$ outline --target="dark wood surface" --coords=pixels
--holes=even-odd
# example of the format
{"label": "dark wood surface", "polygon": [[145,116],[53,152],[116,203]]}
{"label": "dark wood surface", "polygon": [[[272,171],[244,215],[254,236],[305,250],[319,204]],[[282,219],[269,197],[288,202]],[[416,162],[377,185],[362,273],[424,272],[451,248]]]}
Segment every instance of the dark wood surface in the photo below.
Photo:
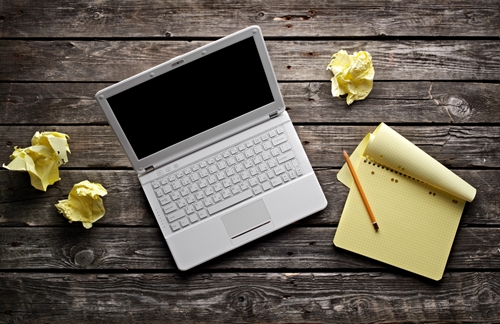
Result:
{"label": "dark wood surface", "polygon": [[[61,180],[44,192],[32,188],[27,174],[0,169],[0,323],[129,323],[191,322],[348,323],[500,323],[500,53],[500,1],[476,0],[407,2],[403,1],[214,1],[49,1],[5,0],[0,2],[0,163],[8,163],[14,146],[27,147],[35,131],[59,131],[70,135],[70,161],[61,168]],[[261,25],[288,111],[329,202],[327,209],[186,272],[178,271],[131,166],[93,97],[98,90],[171,58],[252,24]],[[384,121],[478,189],[476,199],[466,205],[443,279],[438,283],[337,248],[331,243],[349,190],[335,178],[343,163],[342,148],[352,151],[364,135]],[[373,90],[367,99],[347,106],[344,100],[330,96],[330,72],[325,69],[332,54],[339,50],[371,52],[376,72]],[[78,223],[69,224],[53,205],[66,197],[74,183],[85,179],[101,183],[110,192],[104,199],[107,214],[88,231]],[[210,82],[210,77],[200,73],[197,83]]]}

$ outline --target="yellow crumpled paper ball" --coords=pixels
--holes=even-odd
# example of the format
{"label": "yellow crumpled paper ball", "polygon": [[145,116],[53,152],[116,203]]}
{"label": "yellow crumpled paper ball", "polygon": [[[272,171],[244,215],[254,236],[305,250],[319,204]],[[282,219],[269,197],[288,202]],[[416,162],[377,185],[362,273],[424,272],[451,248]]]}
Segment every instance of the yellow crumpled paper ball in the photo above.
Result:
{"label": "yellow crumpled paper ball", "polygon": [[14,147],[14,151],[10,157],[11,161],[8,165],[2,164],[4,168],[15,171],[27,171],[30,176],[32,186],[39,190],[46,191],[47,187],[60,180],[58,167],[68,162],[67,153],[71,153],[67,141],[70,137],[65,134],[57,132],[36,132],[32,139],[32,146],[25,148]]}
{"label": "yellow crumpled paper ball", "polygon": [[105,209],[101,197],[106,195],[107,191],[101,184],[89,182],[87,179],[74,185],[68,196],[68,199],[60,200],[55,206],[64,217],[68,219],[70,223],[74,221],[81,221],[83,225],[86,229],[90,229],[92,227],[92,223],[103,217],[105,213]]}
{"label": "yellow crumpled paper ball", "polygon": [[348,105],[352,104],[355,100],[361,100],[367,97],[371,91],[373,86],[374,70],[372,63],[372,57],[368,52],[362,51],[353,53],[353,55],[349,55],[345,50],[341,50],[333,55],[332,59],[327,67],[334,75],[331,80],[332,82],[332,96],[337,97],[347,94],[346,101]]}

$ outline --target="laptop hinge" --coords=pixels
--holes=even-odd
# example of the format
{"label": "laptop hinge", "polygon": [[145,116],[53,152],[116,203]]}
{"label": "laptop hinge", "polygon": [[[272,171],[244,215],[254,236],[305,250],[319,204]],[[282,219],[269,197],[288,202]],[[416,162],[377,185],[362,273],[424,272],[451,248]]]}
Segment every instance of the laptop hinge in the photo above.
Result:
{"label": "laptop hinge", "polygon": [[150,166],[145,168],[145,172],[148,173],[154,170],[154,166]]}
{"label": "laptop hinge", "polygon": [[269,114],[270,119],[271,119],[275,118],[278,114],[278,111],[277,110]]}

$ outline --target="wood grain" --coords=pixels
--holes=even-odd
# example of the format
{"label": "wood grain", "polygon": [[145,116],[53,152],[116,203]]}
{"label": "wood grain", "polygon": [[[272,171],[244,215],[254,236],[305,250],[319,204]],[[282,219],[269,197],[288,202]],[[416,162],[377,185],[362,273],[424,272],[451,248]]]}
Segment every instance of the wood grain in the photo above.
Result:
{"label": "wood grain", "polygon": [[[118,270],[122,269],[140,271],[177,269],[163,236],[158,227],[146,228],[134,227],[97,227],[86,230],[80,223],[76,226],[55,228],[40,227],[36,228],[0,228],[0,244],[1,270],[69,270],[73,269]],[[370,269],[385,269],[393,272],[396,268],[382,263],[335,247],[332,242],[336,229],[319,227],[299,227],[289,226],[243,246],[197,267],[193,271],[239,269],[291,269],[295,271],[341,270],[348,269],[355,272]],[[445,271],[454,271],[468,269],[496,270],[500,267],[498,255],[499,228],[471,228],[463,227],[458,230]]]}
{"label": "wood grain", "polygon": [[[372,55],[376,81],[385,80],[453,80],[458,81],[497,80],[500,73],[500,40],[478,40],[395,40],[391,41],[351,40],[280,41],[270,40],[266,43],[278,80],[295,81],[305,80],[309,81],[330,80],[332,75],[326,68],[331,59],[332,54],[344,49],[350,53],[357,51],[367,51]],[[0,62],[0,81],[77,81],[114,82],[122,80],[208,43],[208,41],[185,41],[135,40],[131,41],[93,40],[55,40],[51,41],[25,40],[0,40],[0,52],[4,58]]]}
{"label": "wood grain", "polygon": [[[456,126],[452,125],[434,126],[392,126],[398,132],[447,167],[456,168],[481,167],[499,167],[497,162],[500,158],[500,126]],[[7,164],[15,146],[26,147],[31,145],[31,138],[36,131],[57,131],[70,135],[69,145],[72,152],[69,156],[69,162],[61,168],[131,168],[130,163],[119,143],[114,133],[109,126],[60,126],[40,125],[38,126],[0,126],[0,138],[3,142],[0,148],[0,160]],[[373,131],[378,123],[365,126],[325,125],[298,125],[295,127],[313,167],[339,167],[343,165],[342,149],[352,152],[366,134]]]}
{"label": "wood grain", "polygon": [[444,2],[427,0],[416,3],[393,1],[357,1],[353,3],[338,0],[325,2],[317,0],[309,1],[304,0],[291,2],[269,1],[264,2],[256,0],[241,2],[210,1],[210,3],[200,0],[196,1],[167,3],[157,0],[144,2],[130,1],[45,1],[35,6],[28,0],[7,0],[2,2],[1,20],[2,24],[1,37],[202,37],[221,37],[253,24],[260,24],[265,36],[324,37],[445,36],[484,36],[497,37],[500,23],[498,2],[485,0]]}
{"label": "wood grain", "polygon": [[0,309],[5,322],[38,323],[42,322],[61,323],[66,321],[68,312],[74,322],[92,322],[121,323],[126,322],[159,323],[164,321],[197,323],[216,322],[236,323],[243,322],[328,323],[333,322],[354,323],[465,322],[486,323],[500,322],[500,314],[497,299],[500,292],[498,272],[474,272],[450,273],[438,284],[417,278],[378,272],[350,273],[333,271],[306,273],[271,272],[203,273],[182,274],[172,273],[103,274],[95,273],[0,273]]}
{"label": "wood grain", "polygon": [[[33,188],[30,183],[29,176],[25,173],[2,170],[0,176],[0,226],[16,227],[21,226],[43,226],[64,227],[69,225],[66,219],[59,214],[54,206],[59,200],[66,199],[68,194],[75,183],[85,180],[101,183],[109,192],[103,199],[107,215],[94,224],[95,227],[112,226],[143,226],[158,227],[157,223],[137,179],[135,172],[128,170],[61,170],[61,180],[48,188],[46,193]],[[500,202],[497,197],[500,190],[500,170],[454,170],[457,175],[464,179],[477,189],[477,195],[473,203],[467,203],[461,220],[461,226],[500,226],[498,215],[500,211]],[[336,226],[340,218],[349,189],[339,182],[336,177],[338,170],[326,169],[317,169],[316,174],[328,201],[328,206],[322,211],[300,221],[294,226]],[[77,223],[70,226],[78,228],[82,225]]]}
{"label": "wood grain", "polygon": [[[382,121],[390,123],[500,123],[500,116],[495,113],[500,103],[500,83],[448,82],[413,81],[403,82],[375,82],[372,92],[365,100],[356,102],[350,106],[346,104],[345,99],[335,98],[331,96],[331,81],[322,82],[300,82],[280,83],[280,88],[289,114],[294,123],[320,123],[324,122],[337,123],[376,123]],[[67,125],[90,124],[107,124],[104,114],[94,98],[96,92],[114,83],[58,83],[0,83],[0,124],[26,125],[31,124],[52,125],[63,124]]]}
{"label": "wood grain", "polygon": [[[2,0],[0,7],[0,163],[7,163],[15,146],[27,147],[35,131],[60,131],[71,135],[69,163],[61,168],[61,180],[44,192],[33,189],[27,174],[0,169],[0,323],[220,323],[500,323],[499,293],[500,185],[500,82],[500,2],[496,0],[419,1],[415,2],[392,0],[346,2],[338,0],[249,1],[166,1],[58,0],[50,1]],[[287,109],[314,168],[329,204],[324,210],[186,272],[178,271],[130,164],[93,97],[98,90],[254,23],[262,28]],[[331,244],[349,190],[335,178],[343,163],[342,148],[351,152],[361,139],[383,121],[477,188],[476,200],[466,204],[443,279],[438,283],[335,247]],[[366,50],[373,56],[375,71],[374,89],[367,99],[347,107],[345,100],[330,96],[331,74],[326,68],[332,54],[342,49],[352,52]],[[66,198],[74,183],[87,179],[104,184],[109,193],[103,198],[107,214],[88,231],[79,223],[70,223],[55,210],[54,203]],[[201,71],[193,78],[199,87],[211,79]],[[245,77],[244,62],[240,74]]]}

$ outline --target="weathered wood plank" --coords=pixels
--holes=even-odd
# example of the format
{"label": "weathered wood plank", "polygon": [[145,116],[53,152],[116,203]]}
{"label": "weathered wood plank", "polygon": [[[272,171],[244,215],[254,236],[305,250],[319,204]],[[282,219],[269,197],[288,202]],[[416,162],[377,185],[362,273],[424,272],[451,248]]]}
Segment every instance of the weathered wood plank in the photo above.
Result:
{"label": "weathered wood plank", "polygon": [[2,22],[1,37],[208,37],[221,37],[252,24],[260,25],[266,36],[300,36],[304,37],[325,36],[329,37],[344,36],[352,37],[363,36],[497,36],[500,23],[498,2],[483,0],[472,3],[468,1],[443,2],[439,1],[423,1],[416,3],[403,3],[396,1],[359,1],[352,3],[341,1],[296,1],[284,3],[279,1],[263,2],[258,0],[239,2],[211,1],[209,5],[203,1],[196,1],[169,3],[160,0],[144,2],[130,1],[45,1],[34,7],[30,1],[10,0],[2,3]]}
{"label": "weathered wood plank", "polygon": [[108,124],[104,114],[94,98],[96,92],[108,86],[112,85],[112,83],[0,83],[0,123],[5,124],[17,124],[17,125],[28,124]]}
{"label": "weathered wood plank", "polygon": [[[334,98],[331,94],[331,82],[302,82],[280,83],[281,91],[293,123],[349,122],[377,123],[382,120],[386,122],[401,123],[500,123],[500,115],[496,113],[500,103],[500,83],[441,82],[418,81],[410,82],[375,82],[369,97],[350,106],[346,104],[344,99]],[[113,83],[0,83],[0,123],[5,124],[84,124],[107,124],[105,117],[93,96],[98,91]]]}
{"label": "weathered wood plank", "polygon": [[[60,215],[54,206],[59,200],[66,199],[73,185],[86,179],[90,181],[100,183],[108,190],[108,194],[103,199],[107,214],[95,224],[96,227],[109,226],[149,226],[156,227],[157,223],[150,209],[135,173],[131,171],[61,170],[61,180],[47,189],[44,193],[33,188],[26,173],[5,171],[0,172],[0,226],[68,226],[67,220]],[[477,189],[477,195],[473,203],[467,203],[461,220],[461,225],[500,225],[500,202],[497,197],[500,190],[500,170],[455,170],[456,174],[460,176]],[[304,219],[296,224],[301,226],[316,225],[336,226],[340,218],[348,192],[348,188],[341,184],[336,177],[338,170],[324,169],[315,171],[328,201],[328,206],[322,211]],[[80,227],[79,223],[71,227]]]}
{"label": "weathered wood plank", "polygon": [[[266,42],[278,80],[298,81],[303,80],[330,80],[332,72],[325,70],[333,54],[343,48],[350,53],[364,49],[372,54],[376,80],[497,80],[500,73],[500,40],[480,40],[445,40],[365,41],[354,40],[346,41],[275,41],[271,40]],[[207,41],[117,41],[103,40],[97,41],[65,40],[43,41],[1,40],[0,51],[4,59],[0,60],[0,81],[81,81],[112,82],[124,79],[184,53],[208,43]]]}
{"label": "weathered wood plank", "polygon": [[342,272],[316,273],[195,273],[191,274],[165,273],[127,274],[0,273],[0,309],[5,322],[38,323],[42,322],[61,323],[65,322],[112,323],[134,322],[149,323],[176,322],[258,323],[269,322],[294,323],[363,323],[386,322],[394,323],[435,322],[460,322],[491,323],[500,321],[498,302],[500,274],[495,272],[478,272],[450,273],[438,284],[411,277],[406,277],[390,273],[367,272],[356,274]]}
{"label": "weathered wood plank", "polygon": [[497,95],[500,90],[500,84],[486,83],[442,82],[375,82],[372,91],[366,99],[348,106],[344,100],[331,96],[331,82],[281,83],[281,90],[293,123],[340,123],[344,122],[353,123],[377,123],[381,121],[388,123],[466,123],[474,122],[489,123],[497,123],[500,116],[497,112],[500,105],[500,99]]}
{"label": "weathered wood plank", "polygon": [[157,226],[157,222],[150,208],[135,172],[131,170],[113,170],[109,171],[91,170],[82,171],[78,170],[62,170],[60,174],[61,180],[48,188],[46,193],[33,188],[30,183],[29,175],[25,173],[8,171],[0,171],[0,215],[0,225],[7,226],[68,226],[68,222],[57,210],[54,205],[60,200],[66,199],[74,184],[84,180],[101,183],[109,193],[103,199],[107,214],[93,226]]}
{"label": "weathered wood plank", "polygon": [[[422,126],[393,126],[392,128],[413,143],[443,164],[448,167],[462,167],[497,166],[497,157],[500,153],[495,152],[496,146],[500,144],[497,127],[438,126],[434,127]],[[297,132],[304,146],[311,163],[315,166],[339,166],[343,165],[341,153],[343,148],[352,152],[365,135],[375,129],[375,126],[296,126]]]}
{"label": "weathered wood plank", "polygon": [[[164,238],[158,228],[93,228],[87,231],[81,225],[77,227],[53,228],[0,228],[0,251],[1,269],[6,270],[89,269],[122,269],[142,271],[147,270],[177,269]],[[197,267],[197,271],[208,269],[284,269],[305,270],[316,269],[329,270],[350,269],[354,271],[363,271],[367,269],[384,269],[392,271],[396,268],[335,247],[332,242],[336,228],[308,227],[286,227]],[[473,269],[495,270],[500,267],[498,252],[500,236],[500,228],[472,228],[462,227],[458,231],[448,262],[446,271]]]}
{"label": "weathered wood plank", "polygon": [[[462,126],[444,125],[442,126],[393,126],[395,130],[439,161],[448,167],[458,168],[479,167],[498,167],[498,161],[500,157],[500,126]],[[69,156],[69,162],[62,168],[127,168],[131,166],[115,135],[109,126],[0,126],[0,138],[2,142],[0,149],[0,161],[7,164],[15,146],[24,147],[31,145],[31,138],[36,131],[57,131],[70,135],[69,145],[72,152]],[[297,125],[296,130],[304,146],[312,165],[316,167],[339,167],[343,165],[342,148],[352,152],[365,135],[375,129],[377,124],[364,126]]]}

